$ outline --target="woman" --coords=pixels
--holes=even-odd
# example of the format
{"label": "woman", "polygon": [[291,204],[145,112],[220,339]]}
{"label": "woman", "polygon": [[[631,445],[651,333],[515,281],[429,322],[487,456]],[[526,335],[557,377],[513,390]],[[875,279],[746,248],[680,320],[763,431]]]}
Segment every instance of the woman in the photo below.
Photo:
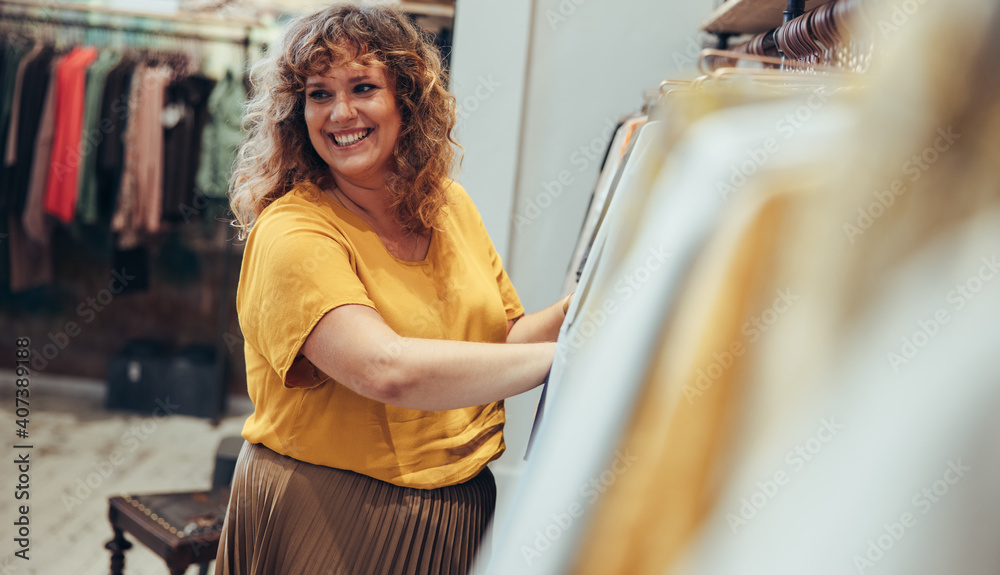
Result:
{"label": "woman", "polygon": [[253,70],[254,95],[244,119],[248,129],[232,181],[232,206],[242,233],[249,232],[236,301],[244,335],[249,393],[255,407],[242,432],[248,442],[239,459],[216,569],[219,574],[466,573],[495,506],[495,485],[486,464],[503,453],[503,399],[536,387],[549,369],[568,299],[526,317],[471,199],[449,176],[453,158],[454,98],[444,89],[439,55],[402,13],[390,8],[337,5],[292,23],[278,48]]}

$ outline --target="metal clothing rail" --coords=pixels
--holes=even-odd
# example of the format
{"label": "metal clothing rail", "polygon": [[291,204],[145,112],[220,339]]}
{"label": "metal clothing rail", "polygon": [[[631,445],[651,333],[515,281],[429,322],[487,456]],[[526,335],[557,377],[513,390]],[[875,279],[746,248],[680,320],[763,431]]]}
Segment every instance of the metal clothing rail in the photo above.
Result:
{"label": "metal clothing rail", "polygon": [[163,21],[171,21],[184,24],[207,24],[242,28],[258,26],[258,22],[251,19],[231,17],[217,18],[198,13],[165,14],[134,11],[113,8],[101,5],[68,3],[64,2],[44,2],[9,0],[0,0],[0,7],[16,7],[26,9],[58,10],[72,12],[80,12],[90,14],[100,14],[138,18],[150,18]]}
{"label": "metal clothing rail", "polygon": [[[59,3],[31,3],[2,0],[0,4],[0,22],[7,21],[30,22],[60,26],[160,36],[205,42],[223,42],[234,43],[245,47],[249,45],[252,28],[259,23],[245,19],[215,19],[193,14],[188,16],[181,15],[148,13],[114,9],[108,7]],[[169,28],[111,21],[118,18],[122,18],[157,23],[172,23],[180,27],[214,27],[231,29],[229,33],[192,32]],[[96,22],[89,19],[90,15],[100,15],[108,20]]]}

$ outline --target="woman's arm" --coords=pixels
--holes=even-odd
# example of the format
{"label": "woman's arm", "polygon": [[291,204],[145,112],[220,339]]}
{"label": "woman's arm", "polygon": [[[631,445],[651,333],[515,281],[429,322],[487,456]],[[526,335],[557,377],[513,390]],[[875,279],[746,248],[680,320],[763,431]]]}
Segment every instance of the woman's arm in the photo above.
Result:
{"label": "woman's arm", "polygon": [[423,410],[442,410],[488,404],[529,390],[540,384],[551,365],[555,350],[554,343],[537,343],[514,345],[408,338],[397,335],[372,308],[360,305],[344,305],[331,310],[321,319],[303,344],[301,353],[322,371],[360,395],[391,405]]}
{"label": "woman's arm", "polygon": [[573,294],[570,294],[548,307],[535,313],[526,315],[517,320],[510,320],[508,332],[507,343],[553,342],[557,339],[562,323],[566,316],[566,311]]}

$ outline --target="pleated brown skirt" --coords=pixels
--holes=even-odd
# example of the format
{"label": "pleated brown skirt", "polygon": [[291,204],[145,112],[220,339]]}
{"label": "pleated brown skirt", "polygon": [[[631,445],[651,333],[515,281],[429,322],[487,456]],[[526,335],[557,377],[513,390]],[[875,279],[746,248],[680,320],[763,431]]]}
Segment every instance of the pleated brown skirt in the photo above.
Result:
{"label": "pleated brown skirt", "polygon": [[349,471],[308,464],[276,453],[266,447],[245,443],[238,460],[232,491],[216,563],[216,575],[416,575],[420,574],[455,575],[468,573],[495,508],[496,490],[494,479],[488,469],[463,484],[428,490],[401,487]]}

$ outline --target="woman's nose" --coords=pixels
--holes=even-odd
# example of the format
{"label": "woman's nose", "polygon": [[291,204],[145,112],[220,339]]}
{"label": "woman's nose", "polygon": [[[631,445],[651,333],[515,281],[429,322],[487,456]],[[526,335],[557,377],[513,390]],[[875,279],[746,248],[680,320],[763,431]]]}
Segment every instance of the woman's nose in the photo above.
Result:
{"label": "woman's nose", "polygon": [[354,119],[357,114],[353,105],[349,98],[340,98],[335,102],[331,112],[331,120],[335,122],[342,122]]}

